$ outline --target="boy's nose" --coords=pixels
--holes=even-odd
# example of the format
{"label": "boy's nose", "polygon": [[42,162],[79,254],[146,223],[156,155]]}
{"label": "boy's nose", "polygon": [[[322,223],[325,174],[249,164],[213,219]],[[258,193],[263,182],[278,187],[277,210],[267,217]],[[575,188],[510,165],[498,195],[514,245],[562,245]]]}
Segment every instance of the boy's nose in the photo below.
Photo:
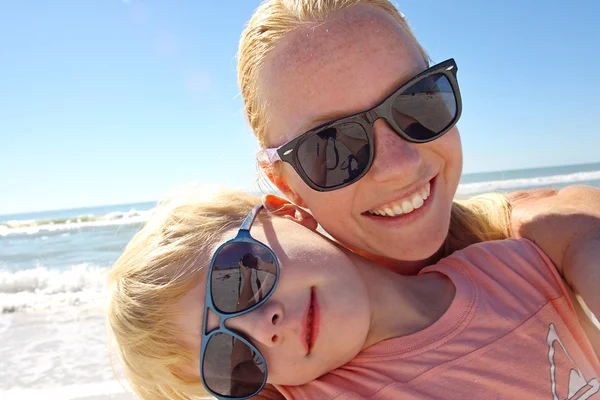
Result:
{"label": "boy's nose", "polygon": [[228,328],[235,330],[242,333],[256,342],[268,347],[276,347],[284,340],[282,326],[284,316],[282,306],[277,302],[269,301],[260,307],[247,314],[227,320],[225,324]]}
{"label": "boy's nose", "polygon": [[379,118],[374,124],[375,157],[371,168],[368,175],[375,181],[382,182],[396,181],[401,182],[408,179],[412,179],[422,163],[422,157],[416,145],[407,141],[395,132],[383,118]]}

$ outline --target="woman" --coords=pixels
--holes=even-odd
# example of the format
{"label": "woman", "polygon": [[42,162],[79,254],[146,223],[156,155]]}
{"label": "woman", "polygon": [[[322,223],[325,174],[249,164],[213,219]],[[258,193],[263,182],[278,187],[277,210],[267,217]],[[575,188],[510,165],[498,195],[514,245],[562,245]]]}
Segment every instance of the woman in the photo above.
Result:
{"label": "woman", "polygon": [[[268,177],[295,205],[309,209],[322,227],[344,245],[387,264],[399,273],[410,274],[442,258],[452,215],[458,222],[465,213],[478,214],[473,204],[462,206],[453,201],[462,170],[462,151],[459,132],[455,125],[460,115],[460,94],[455,80],[457,67],[448,62],[451,74],[444,70],[416,82],[413,78],[429,68],[429,58],[396,8],[388,0],[275,0],[263,3],[256,11],[242,35],[239,51],[238,77],[248,119],[262,148],[271,149],[262,153],[259,163]],[[486,233],[527,237],[538,242],[551,257],[568,256],[560,245],[566,235],[580,234],[581,252],[586,242],[597,240],[600,209],[600,190],[586,187],[570,187],[560,191],[542,190],[514,193],[508,196],[510,204],[497,200],[496,216],[484,215],[488,232],[466,232],[452,228],[450,239],[458,239],[450,251],[482,238]],[[345,119],[331,128],[305,133],[324,124],[371,109],[387,99],[388,107],[383,106],[373,122],[373,112],[359,121]],[[274,160],[276,149],[300,137],[300,141],[284,148],[304,159],[299,165]],[[348,159],[348,154],[359,155],[359,150],[350,150],[357,138],[372,148],[373,158],[369,169],[368,155],[358,162]],[[438,95],[429,106],[430,115],[419,115],[424,103],[407,104],[410,97]],[[331,177],[333,187],[318,187],[323,174],[331,171],[347,175]],[[265,204],[273,209],[288,203],[270,195]],[[322,165],[321,170],[308,177],[306,171],[314,172],[313,164]],[[413,125],[407,118],[421,123],[421,128],[410,131]],[[449,123],[441,128],[426,119],[440,119],[438,124]],[[394,93],[400,85],[408,85],[401,94]],[[433,136],[426,131],[428,126],[437,129]],[[545,232],[552,232],[553,239],[547,238]],[[389,115],[401,110],[400,117]]]}
{"label": "woman", "polygon": [[[429,58],[396,8],[388,0],[274,0],[261,4],[241,36],[239,51],[238,77],[248,119],[262,148],[259,164],[271,182],[296,206],[308,208],[318,223],[339,242],[359,253],[383,263],[401,274],[412,274],[457,249],[481,240],[524,236],[536,242],[557,265],[566,265],[560,272],[571,286],[575,276],[588,276],[591,268],[597,268],[597,262],[589,257],[590,250],[600,245],[600,190],[587,187],[570,187],[560,191],[542,190],[514,193],[507,196],[489,196],[461,204],[453,200],[462,171],[462,148],[456,123],[460,116],[461,104],[456,75],[457,67],[452,59],[431,68]],[[265,196],[265,206],[272,210],[294,207],[290,202],[273,196]],[[571,288],[585,296],[595,296],[597,282],[581,279],[587,283]],[[577,245],[566,246],[575,236]]]}

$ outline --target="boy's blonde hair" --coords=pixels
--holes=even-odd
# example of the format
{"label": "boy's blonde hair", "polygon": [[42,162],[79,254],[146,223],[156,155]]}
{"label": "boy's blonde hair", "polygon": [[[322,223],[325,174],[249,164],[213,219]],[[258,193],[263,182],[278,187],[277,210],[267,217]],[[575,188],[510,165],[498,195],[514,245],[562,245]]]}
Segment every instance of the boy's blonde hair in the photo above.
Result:
{"label": "boy's blonde hair", "polygon": [[[198,284],[202,271],[207,270],[213,248],[220,243],[225,230],[238,228],[253,206],[260,203],[260,198],[248,194],[233,192],[221,192],[208,199],[193,195],[179,198],[158,206],[144,227],[130,242],[109,273],[108,282],[108,325],[124,369],[125,377],[138,396],[144,400],[167,399],[190,399],[208,395],[198,377],[185,372],[198,362],[199,354],[195,354],[178,339],[182,333],[174,321],[178,311],[177,302]],[[260,219],[268,218],[265,213],[261,213]]]}

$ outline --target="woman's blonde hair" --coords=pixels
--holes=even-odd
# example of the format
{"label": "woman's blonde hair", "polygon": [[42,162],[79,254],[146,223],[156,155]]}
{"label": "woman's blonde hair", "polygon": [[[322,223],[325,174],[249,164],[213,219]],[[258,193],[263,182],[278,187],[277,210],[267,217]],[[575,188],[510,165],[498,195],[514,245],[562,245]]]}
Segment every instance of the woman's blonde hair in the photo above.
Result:
{"label": "woman's blonde hair", "polygon": [[[111,270],[108,279],[108,326],[128,382],[141,399],[189,399],[208,396],[198,376],[192,376],[186,371],[196,364],[199,356],[177,339],[183,333],[174,321],[178,311],[178,301],[196,285],[210,260],[210,253],[221,240],[225,230],[238,227],[253,206],[260,202],[260,198],[249,194],[234,192],[221,192],[207,199],[192,194],[159,205],[141,231],[135,235]],[[261,219],[268,217],[262,212]]]}
{"label": "woman's blonde hair", "polygon": [[246,117],[262,148],[267,147],[265,126],[267,118],[266,111],[266,106],[260,98],[258,86],[261,81],[259,77],[266,57],[287,34],[300,27],[325,21],[332,14],[357,5],[368,5],[381,10],[392,16],[406,31],[417,46],[425,61],[429,64],[430,58],[414,36],[405,18],[389,0],[267,0],[260,5],[249,21],[241,36],[238,52],[238,82],[244,103]]}
{"label": "woman's blonde hair", "polygon": [[512,207],[506,196],[500,193],[490,193],[474,196],[465,200],[454,200],[452,207],[451,218],[449,232],[445,243],[443,256],[451,255],[454,251],[467,247],[472,244],[492,240],[498,240],[512,237],[511,224],[511,215]]}
{"label": "woman's blonde hair", "polygon": [[[258,86],[261,81],[259,77],[266,57],[285,36],[296,28],[324,21],[332,14],[356,5],[368,5],[384,11],[390,15],[404,28],[416,45],[428,65],[431,59],[415,37],[405,18],[389,0],[266,0],[259,7],[251,18],[240,39],[238,54],[238,81],[244,103],[246,116],[262,149],[266,147],[266,105],[260,99]],[[510,237],[510,204],[502,194],[490,194],[475,197],[469,200],[453,202],[450,230],[445,246],[445,254],[477,242]],[[271,179],[266,179],[259,174],[259,185],[269,187],[269,180],[279,180],[276,167],[264,164],[258,170],[270,175]],[[284,181],[278,183],[285,186]]]}

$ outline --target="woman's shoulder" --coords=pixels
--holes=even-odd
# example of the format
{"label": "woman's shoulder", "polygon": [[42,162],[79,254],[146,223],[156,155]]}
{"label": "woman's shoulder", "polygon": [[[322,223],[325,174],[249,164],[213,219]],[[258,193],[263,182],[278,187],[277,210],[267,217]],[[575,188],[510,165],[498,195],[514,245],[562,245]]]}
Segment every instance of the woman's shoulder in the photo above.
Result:
{"label": "woman's shoulder", "polygon": [[447,257],[451,259],[463,259],[472,261],[481,260],[483,257],[489,261],[496,260],[500,262],[511,262],[517,259],[524,259],[533,262],[551,262],[539,247],[535,243],[528,239],[524,238],[508,238],[510,239],[494,240],[476,243],[458,251]]}
{"label": "woman's shoulder", "polygon": [[456,252],[439,263],[441,267],[456,269],[468,274],[476,283],[483,284],[493,283],[518,291],[541,294],[545,299],[553,299],[562,295],[564,283],[556,268],[550,259],[536,244],[529,240],[521,238],[522,239],[508,239],[478,243]]}
{"label": "woman's shoulder", "polygon": [[[511,229],[513,237],[523,237],[534,241],[550,258],[556,265],[559,271],[564,274],[566,268],[579,267],[565,259],[566,255],[577,255],[581,247],[583,256],[586,256],[587,243],[597,243],[600,236],[600,189],[588,186],[578,185],[556,190],[542,189],[516,192],[507,196],[511,204]],[[579,257],[588,263],[595,263],[595,260],[589,260]]]}

